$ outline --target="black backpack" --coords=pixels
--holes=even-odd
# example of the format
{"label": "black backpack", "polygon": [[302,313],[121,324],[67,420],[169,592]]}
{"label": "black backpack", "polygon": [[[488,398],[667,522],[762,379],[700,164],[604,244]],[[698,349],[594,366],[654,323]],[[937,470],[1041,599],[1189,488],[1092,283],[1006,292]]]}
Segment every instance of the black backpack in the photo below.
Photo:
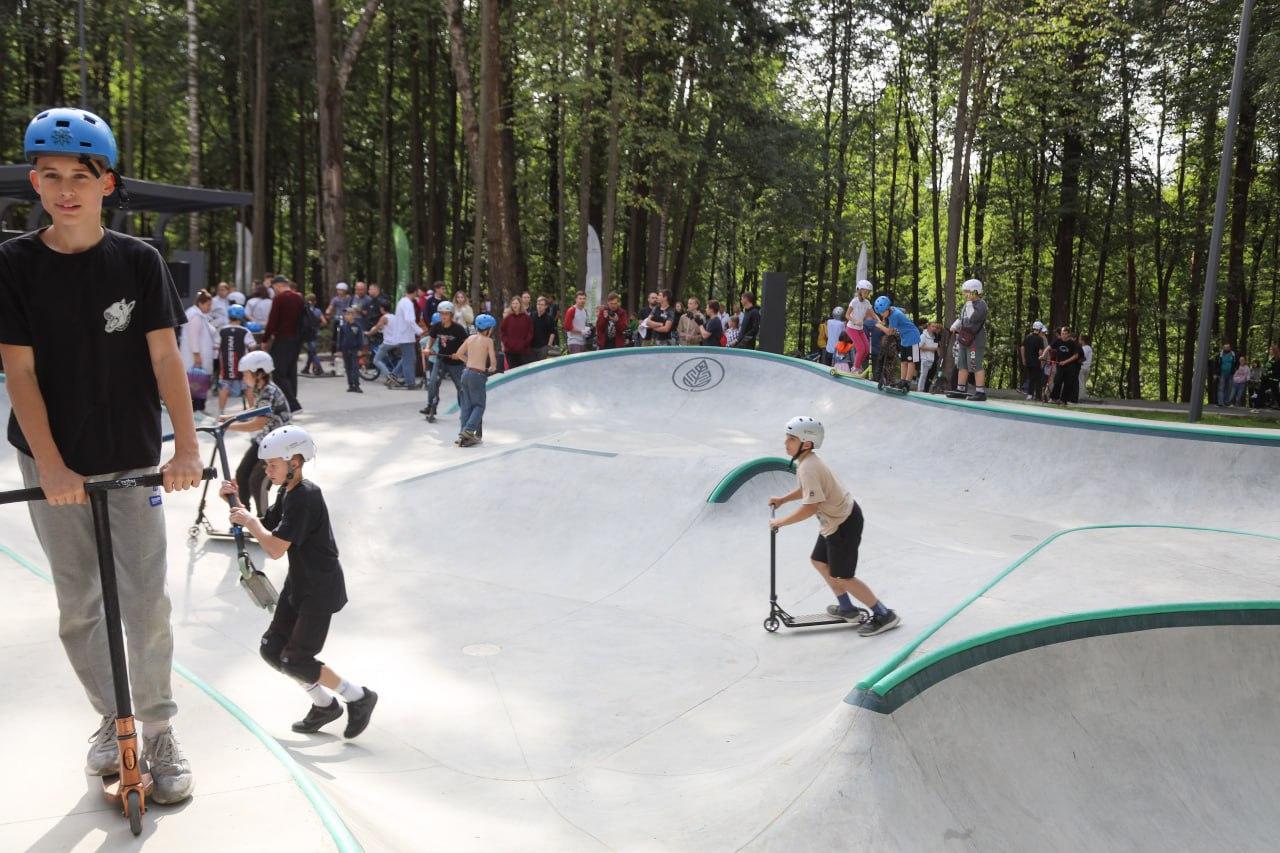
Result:
{"label": "black backpack", "polygon": [[304,343],[308,343],[317,339],[320,327],[319,309],[308,305],[304,305],[304,311],[301,319],[300,340]]}

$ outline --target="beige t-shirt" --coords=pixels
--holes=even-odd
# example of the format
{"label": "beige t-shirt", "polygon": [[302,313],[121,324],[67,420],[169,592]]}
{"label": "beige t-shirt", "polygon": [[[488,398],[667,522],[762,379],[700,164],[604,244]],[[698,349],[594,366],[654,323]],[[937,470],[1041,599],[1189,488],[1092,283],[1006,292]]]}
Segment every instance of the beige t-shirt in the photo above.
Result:
{"label": "beige t-shirt", "polygon": [[797,466],[797,474],[801,491],[801,503],[816,505],[821,535],[830,536],[851,515],[854,503],[851,495],[835,477],[826,464],[812,451],[802,457]]}

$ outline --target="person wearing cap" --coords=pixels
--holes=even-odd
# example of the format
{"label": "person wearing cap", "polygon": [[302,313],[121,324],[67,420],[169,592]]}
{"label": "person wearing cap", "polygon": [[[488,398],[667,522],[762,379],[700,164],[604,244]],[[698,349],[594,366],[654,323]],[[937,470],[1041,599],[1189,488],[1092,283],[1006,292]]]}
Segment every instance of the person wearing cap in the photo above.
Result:
{"label": "person wearing cap", "polygon": [[969,399],[976,401],[986,401],[984,358],[987,339],[986,324],[988,313],[987,303],[981,297],[983,287],[982,282],[976,279],[970,279],[963,282],[962,289],[966,300],[960,315],[952,325],[951,330],[956,336],[953,353],[958,370],[956,393],[960,395],[967,394],[969,373],[974,373],[976,386]]}
{"label": "person wearing cap", "polygon": [[263,348],[271,351],[275,365],[275,382],[284,393],[293,412],[302,410],[297,398],[297,387],[298,359],[301,352],[303,315],[306,308],[303,298],[285,276],[277,275],[272,278],[273,296],[266,326],[263,333]]}
{"label": "person wearing cap", "polygon": [[450,301],[442,301],[437,305],[438,321],[433,321],[428,331],[436,353],[428,380],[428,399],[426,407],[420,411],[428,422],[435,422],[439,401],[439,393],[442,377],[447,376],[454,386],[457,399],[461,400],[464,365],[458,358],[457,353],[467,338],[467,332],[461,323],[455,322],[455,306]]}
{"label": "person wearing cap", "polygon": [[331,299],[325,311],[325,323],[331,327],[331,354],[335,354],[340,351],[337,340],[339,323],[343,320],[346,311],[352,305],[349,286],[346,282],[338,282],[335,286],[335,294]]}
{"label": "person wearing cap", "polygon": [[[231,509],[230,521],[247,529],[271,559],[288,558],[288,573],[270,624],[260,641],[259,654],[269,666],[297,681],[312,702],[305,716],[290,727],[297,733],[311,734],[344,715],[340,699],[345,703],[348,720],[343,735],[350,740],[366,730],[379,697],[373,690],[347,680],[317,658],[327,640],[333,615],[348,604],[344,576],[326,502],[318,485],[304,477],[304,465],[316,457],[316,443],[302,427],[290,425],[275,429],[264,437],[259,445],[267,479],[280,488],[276,500],[261,520],[241,506]],[[235,496],[238,486],[227,480],[219,490],[224,497]]]}
{"label": "person wearing cap", "polygon": [[240,361],[239,367],[245,388],[253,390],[256,407],[270,407],[269,414],[243,421],[233,421],[234,414],[224,415],[219,422],[227,425],[227,430],[254,433],[249,446],[236,469],[235,478],[238,485],[238,494],[241,504],[247,507],[256,501],[259,515],[264,514],[267,508],[262,489],[265,468],[258,454],[259,443],[271,431],[290,422],[292,413],[285,394],[273,381],[274,363],[271,354],[261,351],[248,352]]}
{"label": "person wearing cap", "polygon": [[[160,252],[143,240],[102,227],[103,206],[109,195],[127,201],[126,185],[116,170],[118,151],[111,129],[101,117],[82,109],[54,108],[39,113],[27,126],[23,147],[33,189],[52,224],[0,244],[0,351],[11,409],[7,433],[24,486],[42,488],[47,500],[29,502],[28,512],[53,578],[59,615],[59,635],[71,666],[101,721],[91,739],[84,771],[96,777],[119,773],[120,755],[115,729],[116,705],[106,635],[94,524],[84,483],[161,472],[166,493],[200,485],[203,472],[187,378],[175,331],[187,321],[174,282]],[[135,488],[112,492],[109,500],[120,589],[120,619],[124,628],[133,710],[142,727],[143,755],[155,782],[149,800],[168,805],[188,798],[195,780],[169,721],[178,713],[171,682],[173,647],[170,600],[166,590],[166,534],[160,489]],[[173,456],[161,466],[161,401],[169,412],[174,434]],[[63,755],[62,748],[50,745],[45,755]]]}
{"label": "person wearing cap", "polygon": [[1048,345],[1044,324],[1038,320],[1032,323],[1031,329],[1020,346],[1020,362],[1025,375],[1023,390],[1028,401],[1039,399],[1043,394],[1044,372],[1041,355]]}
{"label": "person wearing cap", "polygon": [[855,577],[864,523],[862,509],[816,452],[823,443],[825,432],[822,424],[812,417],[796,416],[786,424],[784,447],[796,470],[798,487],[786,495],[771,497],[767,503],[774,509],[792,501],[800,501],[800,506],[788,516],[771,519],[770,528],[774,530],[817,516],[819,534],[810,558],[812,564],[836,596],[837,603],[826,608],[830,615],[857,622],[861,615],[852,599],[856,598],[871,610],[871,616],[858,629],[858,635],[869,637],[892,629],[900,625],[900,619],[894,611],[887,608],[867,585]]}

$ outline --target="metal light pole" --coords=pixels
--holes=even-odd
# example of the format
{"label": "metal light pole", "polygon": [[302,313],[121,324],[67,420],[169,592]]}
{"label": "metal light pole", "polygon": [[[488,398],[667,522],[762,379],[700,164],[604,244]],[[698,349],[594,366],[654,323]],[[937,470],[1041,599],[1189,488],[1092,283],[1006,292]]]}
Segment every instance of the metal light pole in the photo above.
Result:
{"label": "metal light pole", "polygon": [[1215,213],[1203,294],[1189,410],[1189,422],[1197,422],[1201,417],[1207,366],[1211,318],[1216,299],[1216,288],[1228,192],[1232,169],[1232,159],[1247,53],[1253,0],[1244,0],[1230,97],[1227,123],[1220,165],[1220,172],[1215,207]]}

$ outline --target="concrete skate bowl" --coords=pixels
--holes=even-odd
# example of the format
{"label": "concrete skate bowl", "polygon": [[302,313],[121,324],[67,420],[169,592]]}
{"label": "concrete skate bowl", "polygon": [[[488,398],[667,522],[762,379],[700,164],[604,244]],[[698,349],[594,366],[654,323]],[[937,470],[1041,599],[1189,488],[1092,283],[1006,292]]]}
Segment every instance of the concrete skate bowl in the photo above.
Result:
{"label": "concrete skate bowl", "polygon": [[849,696],[848,733],[820,776],[753,845],[761,849],[795,849],[800,838],[812,849],[1038,851],[1043,850],[1273,850],[1280,827],[1280,706],[1274,700],[1280,679],[1280,601],[1133,609],[1062,617],[1007,629],[952,646]]}

